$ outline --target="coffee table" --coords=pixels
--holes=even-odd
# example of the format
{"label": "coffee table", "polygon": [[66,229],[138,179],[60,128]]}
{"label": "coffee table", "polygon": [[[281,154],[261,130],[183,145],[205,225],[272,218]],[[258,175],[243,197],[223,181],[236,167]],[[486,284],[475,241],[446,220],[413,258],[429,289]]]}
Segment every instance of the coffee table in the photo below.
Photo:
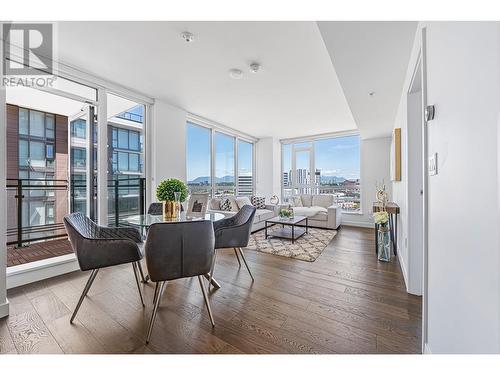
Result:
{"label": "coffee table", "polygon": [[[308,232],[308,218],[304,216],[295,216],[292,218],[282,218],[278,216],[265,221],[265,238],[272,237],[287,239],[291,240],[293,245],[295,240],[299,238]],[[282,225],[282,228],[268,233],[268,228],[269,228],[276,224]]]}

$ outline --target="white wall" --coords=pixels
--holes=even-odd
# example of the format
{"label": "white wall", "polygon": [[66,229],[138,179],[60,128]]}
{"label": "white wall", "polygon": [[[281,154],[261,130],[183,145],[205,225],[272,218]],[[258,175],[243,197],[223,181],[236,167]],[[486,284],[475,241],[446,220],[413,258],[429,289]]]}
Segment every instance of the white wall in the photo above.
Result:
{"label": "white wall", "polygon": [[[499,86],[499,27],[497,23],[478,23],[434,22],[427,25],[427,103],[436,105],[436,118],[428,124],[428,154],[438,152],[438,175],[429,177],[428,196],[428,233],[427,350],[433,353],[500,353],[500,252],[499,229],[500,225],[499,202]],[[395,199],[404,206],[406,187],[403,182],[393,185]],[[406,99],[402,99],[395,127],[406,127]],[[414,66],[419,47],[417,40],[410,62]],[[408,84],[412,68],[409,67],[407,79]]]}
{"label": "white wall", "polygon": [[151,152],[151,173],[152,177],[151,186],[152,201],[156,201],[155,192],[157,186],[162,180],[170,178],[177,178],[186,182],[186,128],[187,112],[160,100],[156,100],[153,107],[152,122],[152,128],[150,132],[152,149]]}
{"label": "white wall", "polygon": [[269,200],[274,194],[281,198],[281,145],[278,139],[270,137],[260,139],[256,144],[255,148],[256,152],[256,195],[265,197],[269,204]]}
{"label": "white wall", "polygon": [[343,213],[342,218],[342,224],[366,227],[373,227],[372,206],[375,200],[376,188],[376,184],[384,181],[390,197],[392,196],[392,188],[390,180],[390,157],[391,137],[382,137],[384,138],[361,139],[361,154],[360,158],[361,168],[360,175],[361,185],[361,204],[362,214],[351,214]]}

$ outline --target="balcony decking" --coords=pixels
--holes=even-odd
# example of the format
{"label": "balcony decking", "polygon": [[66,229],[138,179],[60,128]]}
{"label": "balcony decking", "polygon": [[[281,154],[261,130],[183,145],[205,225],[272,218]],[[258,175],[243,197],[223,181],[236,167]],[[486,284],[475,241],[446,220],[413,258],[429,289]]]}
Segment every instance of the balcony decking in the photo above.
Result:
{"label": "balcony decking", "polygon": [[7,247],[7,267],[10,267],[23,264],[55,257],[72,253],[73,251],[69,242],[67,239],[58,239],[35,243],[25,247],[19,248],[12,246]]}

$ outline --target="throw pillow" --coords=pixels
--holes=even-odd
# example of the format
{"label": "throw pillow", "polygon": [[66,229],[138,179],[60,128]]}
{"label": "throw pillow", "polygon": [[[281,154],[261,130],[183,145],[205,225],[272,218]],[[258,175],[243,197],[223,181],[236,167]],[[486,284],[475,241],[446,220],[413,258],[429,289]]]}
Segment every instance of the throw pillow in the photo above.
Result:
{"label": "throw pillow", "polygon": [[227,199],[222,200],[220,204],[220,209],[224,211],[232,211],[232,207],[230,199],[226,198]]}
{"label": "throw pillow", "polygon": [[264,197],[259,197],[253,196],[251,200],[252,205],[256,207],[258,209],[264,209],[266,208],[265,199]]}
{"label": "throw pillow", "polygon": [[213,210],[219,210],[221,209],[220,204],[221,206],[221,199],[219,198],[212,198],[210,202],[210,209]]}
{"label": "throw pillow", "polygon": [[300,196],[294,196],[290,198],[290,203],[292,206],[293,207],[303,207],[302,201]]}
{"label": "throw pillow", "polygon": [[236,198],[236,202],[239,209],[246,205],[252,205],[252,204],[249,198],[249,197],[244,196],[246,197],[240,197]]}

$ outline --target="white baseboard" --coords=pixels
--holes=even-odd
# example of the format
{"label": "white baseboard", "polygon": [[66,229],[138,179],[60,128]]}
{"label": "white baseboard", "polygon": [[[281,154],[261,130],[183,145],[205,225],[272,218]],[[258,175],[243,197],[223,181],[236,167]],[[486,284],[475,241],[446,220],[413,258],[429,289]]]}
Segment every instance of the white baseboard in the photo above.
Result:
{"label": "white baseboard", "polygon": [[431,348],[430,347],[428,343],[424,343],[424,353],[422,354],[432,354]]}
{"label": "white baseboard", "polygon": [[405,284],[407,291],[408,292],[410,293],[409,289],[408,278],[407,272],[406,265],[404,262],[404,260],[402,257],[402,252],[400,251],[398,251],[398,258],[400,266],[400,268],[402,272]]}
{"label": "white baseboard", "polygon": [[68,254],[62,256],[29,263],[7,268],[7,289],[13,288],[42,280],[78,270],[79,266],[74,254]]}
{"label": "white baseboard", "polygon": [[2,318],[9,315],[9,303],[8,298],[5,303],[0,304],[0,318]]}

